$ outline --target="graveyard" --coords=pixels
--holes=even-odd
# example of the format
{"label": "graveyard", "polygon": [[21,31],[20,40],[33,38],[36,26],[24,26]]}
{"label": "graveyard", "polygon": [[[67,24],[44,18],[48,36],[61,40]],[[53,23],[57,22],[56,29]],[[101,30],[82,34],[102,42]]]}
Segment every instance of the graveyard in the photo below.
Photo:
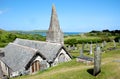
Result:
{"label": "graveyard", "polygon": [[[67,44],[65,44],[66,48],[72,56],[73,57],[71,61],[67,62],[61,63],[58,65],[54,67],[52,67],[48,69],[43,71],[39,71],[38,73],[31,75],[27,75],[14,78],[11,79],[119,79],[120,77],[119,73],[120,69],[120,42],[115,42],[113,36],[109,39],[111,39],[108,43],[107,41],[97,42],[93,42],[83,43],[77,44],[70,46]],[[96,50],[97,45],[99,47],[98,49],[101,54],[101,62],[98,64],[102,64],[100,66],[100,73],[94,76],[93,71],[94,73],[94,63],[90,64],[87,64],[82,62],[78,62],[76,61],[77,57],[82,56],[94,58],[94,53],[95,53],[97,49]],[[77,36],[69,36],[69,38],[74,38]],[[97,39],[99,38],[94,36],[94,37],[90,39],[98,38]],[[65,37],[65,39],[68,39],[68,37]],[[77,37],[78,38],[79,34]],[[90,38],[89,36],[88,38]]]}

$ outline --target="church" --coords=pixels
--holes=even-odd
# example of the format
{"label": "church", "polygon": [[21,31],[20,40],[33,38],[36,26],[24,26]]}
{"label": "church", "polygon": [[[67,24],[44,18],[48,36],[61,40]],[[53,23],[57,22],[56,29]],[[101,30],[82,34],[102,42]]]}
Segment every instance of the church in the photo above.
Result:
{"label": "church", "polygon": [[60,28],[59,22],[57,16],[56,10],[54,4],[52,7],[52,12],[51,16],[50,25],[47,33],[46,40],[47,41],[39,41],[31,40],[16,38],[13,42],[8,44],[5,48],[0,51],[1,56],[0,57],[0,77],[2,77],[4,75],[11,77],[13,77],[28,74],[32,74],[42,70],[44,70],[50,67],[55,66],[60,63],[70,61],[72,57],[71,56],[67,50],[65,49],[64,44],[64,35],[61,29]]}

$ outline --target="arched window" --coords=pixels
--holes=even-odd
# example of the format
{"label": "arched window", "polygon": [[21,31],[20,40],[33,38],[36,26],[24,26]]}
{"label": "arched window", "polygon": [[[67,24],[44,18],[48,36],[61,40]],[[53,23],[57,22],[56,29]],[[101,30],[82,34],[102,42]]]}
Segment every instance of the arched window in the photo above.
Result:
{"label": "arched window", "polygon": [[61,53],[58,58],[58,61],[59,63],[67,61],[66,60],[65,55],[62,53]]}
{"label": "arched window", "polygon": [[32,63],[32,68],[31,66],[32,73],[36,72],[40,70],[40,63],[37,59],[36,61]]}

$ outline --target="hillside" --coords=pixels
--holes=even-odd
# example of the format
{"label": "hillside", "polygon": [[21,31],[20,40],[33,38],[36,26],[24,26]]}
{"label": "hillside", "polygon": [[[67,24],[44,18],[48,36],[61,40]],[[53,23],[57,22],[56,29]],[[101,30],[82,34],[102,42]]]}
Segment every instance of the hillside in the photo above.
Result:
{"label": "hillside", "polygon": [[[112,42],[109,42],[106,47],[105,52],[106,53],[102,53],[102,60],[101,73],[95,77],[96,76],[91,75],[91,72],[93,68],[93,65],[87,65],[82,63],[76,62],[76,58],[75,58],[71,61],[64,63],[59,64],[58,66],[52,67],[44,71],[41,71],[33,75],[21,76],[22,77],[12,78],[15,79],[120,79],[119,70],[120,72],[120,45],[118,42],[117,44],[117,48],[116,50],[112,50],[110,51],[106,49],[109,48],[112,44]],[[74,53],[76,52],[72,53],[71,51],[72,56],[76,57],[80,55],[79,54],[78,52]],[[87,55],[89,54],[85,53],[83,54]],[[94,55],[89,55],[92,56]]]}
{"label": "hillside", "polygon": [[17,32],[12,32],[14,31],[11,32],[3,30],[0,30],[0,47],[2,47],[6,46],[9,42],[13,42],[16,38],[28,39],[32,40],[36,40],[45,41],[45,37],[42,36],[38,34],[33,34],[35,35],[29,34],[24,34]]}

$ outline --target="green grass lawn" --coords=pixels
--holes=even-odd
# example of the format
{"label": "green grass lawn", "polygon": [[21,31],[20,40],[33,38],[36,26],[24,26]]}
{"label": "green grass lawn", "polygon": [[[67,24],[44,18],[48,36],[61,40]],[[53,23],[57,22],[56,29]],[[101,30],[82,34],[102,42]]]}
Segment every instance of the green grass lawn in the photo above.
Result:
{"label": "green grass lawn", "polygon": [[[96,77],[92,75],[91,75],[90,71],[91,71],[92,68],[93,70],[93,65],[88,65],[78,62],[76,62],[76,58],[73,58],[72,60],[68,62],[62,63],[54,67],[52,67],[44,71],[41,71],[33,75],[29,75],[13,78],[16,79],[120,79],[120,62],[113,62],[116,60],[120,60],[120,46],[118,43],[117,45],[117,49],[115,50],[110,51],[106,50],[108,47],[111,47],[112,43],[108,43],[105,48],[104,50],[107,52],[103,53],[102,54],[102,60],[101,69],[101,73],[96,76]],[[79,52],[75,51],[77,52],[71,52],[72,56],[76,57],[79,56]],[[88,55],[86,52],[85,55]],[[91,56],[93,56],[92,54]]]}

